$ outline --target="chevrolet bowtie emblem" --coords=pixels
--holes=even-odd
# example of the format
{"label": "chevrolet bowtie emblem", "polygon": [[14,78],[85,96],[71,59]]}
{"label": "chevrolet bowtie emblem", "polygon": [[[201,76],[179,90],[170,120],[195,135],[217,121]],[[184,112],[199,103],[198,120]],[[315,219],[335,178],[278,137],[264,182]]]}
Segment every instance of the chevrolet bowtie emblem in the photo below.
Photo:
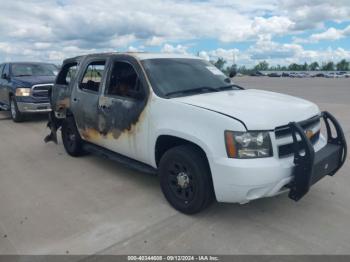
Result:
{"label": "chevrolet bowtie emblem", "polygon": [[310,139],[312,138],[314,134],[312,130],[306,130],[305,133],[307,138]]}

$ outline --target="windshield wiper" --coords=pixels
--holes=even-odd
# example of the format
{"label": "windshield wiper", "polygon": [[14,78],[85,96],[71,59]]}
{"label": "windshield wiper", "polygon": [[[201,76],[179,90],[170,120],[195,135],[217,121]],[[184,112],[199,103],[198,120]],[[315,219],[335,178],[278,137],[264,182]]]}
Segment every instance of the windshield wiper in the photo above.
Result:
{"label": "windshield wiper", "polygon": [[203,87],[191,88],[193,89],[179,90],[170,92],[164,95],[166,96],[170,96],[175,94],[179,94],[196,93],[201,93],[214,92],[218,92],[219,90],[215,88],[207,86],[201,86]]}
{"label": "windshield wiper", "polygon": [[215,88],[218,90],[216,91],[221,91],[230,90],[234,88],[241,89],[241,90],[244,89],[244,88],[235,84],[229,84],[231,85],[222,86]]}
{"label": "windshield wiper", "polygon": [[25,74],[21,74],[19,75],[15,75],[15,77],[29,76],[33,76],[34,75]]}

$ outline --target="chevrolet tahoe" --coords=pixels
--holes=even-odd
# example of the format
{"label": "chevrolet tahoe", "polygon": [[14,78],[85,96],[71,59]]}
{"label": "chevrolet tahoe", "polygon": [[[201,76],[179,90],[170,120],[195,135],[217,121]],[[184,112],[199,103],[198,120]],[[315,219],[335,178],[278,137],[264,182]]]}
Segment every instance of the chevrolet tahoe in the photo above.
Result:
{"label": "chevrolet tahoe", "polygon": [[310,187],[325,176],[333,176],[345,162],[347,149],[344,133],[337,119],[328,112],[321,112],[317,105],[304,99],[272,92],[243,88],[234,84],[228,77],[210,63],[198,57],[185,55],[141,53],[108,53],[75,57],[65,60],[50,94],[52,111],[48,125],[52,131],[44,140],[57,142],[57,130],[61,129],[63,145],[69,156],[79,156],[86,152],[92,152],[145,172],[158,174],[162,191],[165,197],[174,208],[186,214],[196,213],[204,209],[215,199],[220,202],[243,203],[288,192],[291,199],[298,201],[309,191]]}

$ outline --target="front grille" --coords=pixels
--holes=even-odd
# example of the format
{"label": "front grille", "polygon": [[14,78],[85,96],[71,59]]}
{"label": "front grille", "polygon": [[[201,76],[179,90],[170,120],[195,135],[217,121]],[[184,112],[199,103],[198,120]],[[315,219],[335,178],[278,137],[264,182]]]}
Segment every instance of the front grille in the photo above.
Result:
{"label": "front grille", "polygon": [[[279,156],[280,158],[287,157],[293,154],[294,153],[293,144],[294,143],[289,143],[291,144],[287,144],[279,146]],[[315,135],[310,138],[310,141],[312,145],[315,145],[319,139],[320,133],[321,132],[317,132]],[[301,146],[301,142],[299,142],[299,146]]]}
{"label": "front grille", "polygon": [[34,85],[32,88],[32,95],[33,97],[48,98],[48,94],[49,90],[52,86],[52,84],[44,84],[40,85]]}
{"label": "front grille", "polygon": [[[287,126],[276,127],[275,132],[276,139],[278,146],[278,154],[280,158],[287,157],[293,154],[294,153],[292,136],[290,128]],[[314,134],[309,138],[312,145],[314,145],[319,141],[320,135],[320,118],[317,116],[314,117],[309,119],[301,122],[299,123],[305,132],[308,130],[312,130]],[[283,142],[284,139],[284,141],[288,140],[290,142]],[[299,139],[297,140],[300,140],[300,136]]]}
{"label": "front grille", "polygon": [[[301,122],[301,127],[305,130],[311,129],[313,127],[320,124],[320,118],[317,116],[314,117],[309,119]],[[284,137],[291,136],[291,131],[289,127],[290,126],[283,126],[275,129],[275,134],[277,139]]]}

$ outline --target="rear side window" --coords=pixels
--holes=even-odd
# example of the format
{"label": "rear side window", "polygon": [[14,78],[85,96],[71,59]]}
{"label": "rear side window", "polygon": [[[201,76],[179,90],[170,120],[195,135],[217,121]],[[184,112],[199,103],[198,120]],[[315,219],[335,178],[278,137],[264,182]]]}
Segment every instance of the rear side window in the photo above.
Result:
{"label": "rear side window", "polygon": [[61,70],[58,76],[56,83],[62,85],[69,85],[72,80],[74,80],[75,76],[77,72],[77,64],[76,62],[74,63],[65,64]]}
{"label": "rear side window", "polygon": [[97,62],[93,62],[89,64],[79,85],[79,89],[86,90],[98,93],[99,91],[102,78],[105,68],[105,61],[101,61]]}
{"label": "rear side window", "polygon": [[4,64],[1,64],[0,67],[0,74],[2,77],[3,67],[4,69]]}

